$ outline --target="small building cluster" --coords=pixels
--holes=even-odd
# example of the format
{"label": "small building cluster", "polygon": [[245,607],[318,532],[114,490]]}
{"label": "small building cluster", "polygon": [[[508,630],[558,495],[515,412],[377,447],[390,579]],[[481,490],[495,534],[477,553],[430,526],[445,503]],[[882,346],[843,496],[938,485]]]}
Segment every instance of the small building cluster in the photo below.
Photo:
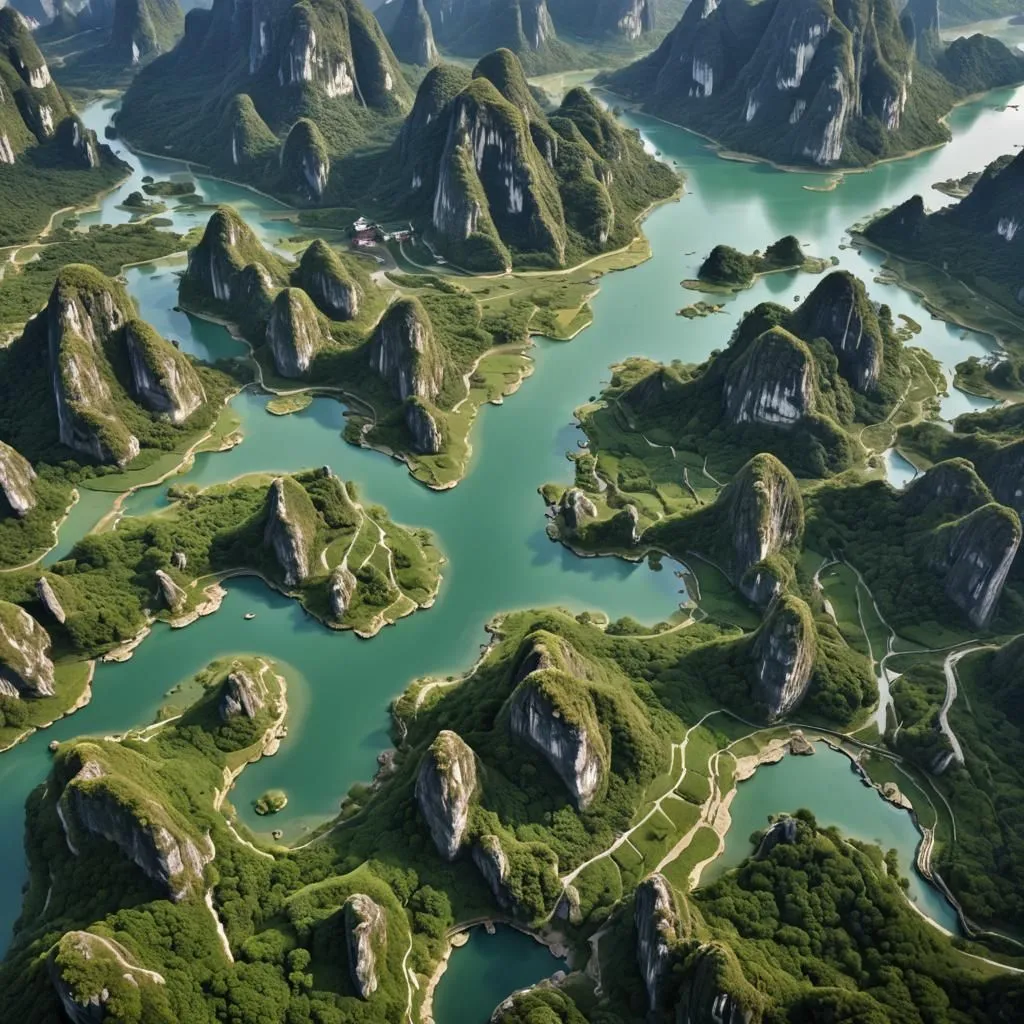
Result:
{"label": "small building cluster", "polygon": [[361,216],[352,223],[352,243],[354,247],[365,248],[392,241],[400,242],[410,240],[413,236],[412,224],[407,221],[401,221],[386,223],[373,223]]}

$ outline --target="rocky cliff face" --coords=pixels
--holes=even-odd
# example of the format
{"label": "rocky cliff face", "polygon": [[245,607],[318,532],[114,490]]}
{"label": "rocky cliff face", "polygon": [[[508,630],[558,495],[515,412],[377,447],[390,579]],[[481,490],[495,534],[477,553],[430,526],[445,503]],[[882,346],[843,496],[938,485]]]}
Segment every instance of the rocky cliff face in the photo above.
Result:
{"label": "rocky cliff face", "polygon": [[53,618],[62,625],[66,622],[66,612],[49,579],[45,576],[41,576],[37,581],[35,589],[38,599]]}
{"label": "rocky cliff face", "polygon": [[578,810],[586,809],[593,801],[606,781],[608,770],[608,756],[590,694],[582,684],[565,672],[555,669],[540,668],[525,677],[513,693],[509,705],[509,722],[512,735],[528,744],[543,755],[568,788]]}
{"label": "rocky cliff face", "polygon": [[480,837],[472,848],[471,855],[474,863],[478,868],[500,907],[508,910],[512,905],[512,898],[507,885],[507,880],[509,869],[508,859],[501,845],[500,839],[494,835],[488,834]]}
{"label": "rocky cliff face", "polygon": [[723,509],[734,552],[732,571],[734,581],[739,581],[752,567],[785,549],[799,544],[804,528],[804,514],[802,498],[795,478],[776,457],[763,452],[744,465],[715,502]]}
{"label": "rocky cliff face", "polygon": [[727,416],[735,424],[751,423],[785,428],[793,426],[813,410],[814,397],[813,384],[814,377],[813,358],[804,342],[777,326],[766,332],[748,344],[745,350],[730,366],[723,388],[723,402]]}
{"label": "rocky cliff face", "polygon": [[658,873],[646,878],[636,889],[634,907],[634,922],[637,934],[637,961],[647,989],[649,1009],[653,1012],[660,1006],[661,984],[670,959],[672,946],[678,937],[678,920],[671,891],[666,879]]}
{"label": "rocky cliff face", "polygon": [[354,575],[345,566],[339,565],[333,570],[328,584],[329,602],[332,616],[339,620],[343,618],[349,606],[356,589],[357,583]]}
{"label": "rocky cliff face", "polygon": [[198,245],[189,250],[187,268],[182,283],[182,292],[192,293],[202,300],[231,304],[240,311],[245,310],[256,317],[269,308],[272,288],[279,278],[277,261],[264,248],[252,230],[236,212],[228,207],[219,207],[211,216]]}
{"label": "rocky cliff face", "polygon": [[316,512],[309,497],[301,486],[291,478],[279,477],[274,480],[268,491],[264,544],[270,548],[283,573],[285,585],[291,587],[300,585],[309,577],[312,568],[316,526]]}
{"label": "rocky cliff face", "polygon": [[992,502],[937,530],[931,564],[944,574],[944,589],[947,596],[957,607],[961,608],[975,628],[987,628],[993,616],[1021,540],[1021,525],[1019,516],[1012,509]]}
{"label": "rocky cliff face", "polygon": [[360,308],[360,289],[354,278],[334,251],[324,241],[317,239],[304,251],[298,267],[292,276],[292,281],[306,292],[320,311],[333,320],[351,320],[357,316]]}
{"label": "rocky cliff face", "polygon": [[477,788],[477,773],[474,753],[456,733],[444,729],[437,737],[422,759],[416,781],[415,794],[421,812],[428,825],[439,854],[446,860],[453,861],[460,850],[468,823],[470,806]]}
{"label": "rocky cliff face", "polygon": [[689,4],[679,23],[653,54],[610,76],[614,88],[644,102],[647,109],[708,133],[734,147],[787,164],[842,165],[865,163],[895,150],[910,148],[924,136],[937,143],[947,138],[937,119],[945,111],[913,73],[914,45],[900,25],[897,5],[890,0],[860,0],[842,4],[827,0],[770,0],[748,5],[737,0]]}
{"label": "rocky cliff face", "polygon": [[45,697],[54,695],[54,667],[50,657],[50,638],[44,629],[23,608],[5,601],[0,601],[0,694],[10,697]]}
{"label": "rocky cliff face", "polygon": [[443,382],[444,370],[442,355],[433,335],[433,331],[428,315],[420,302],[414,298],[405,298],[391,304],[379,323],[368,348],[370,365],[387,383],[395,397],[403,400],[412,397],[433,401],[437,398]]}
{"label": "rocky cliff face", "polygon": [[794,843],[797,838],[797,822],[794,818],[784,817],[772,824],[763,835],[756,854],[759,859],[767,856],[777,845],[786,845]]}
{"label": "rocky cliff face", "polygon": [[22,518],[35,507],[37,501],[34,486],[36,475],[30,463],[13,448],[0,441],[0,515],[11,515]]}
{"label": "rocky cliff face", "polygon": [[396,56],[401,62],[423,66],[429,66],[435,63],[439,57],[434,37],[431,19],[423,0],[402,0],[399,12],[387,35]]}
{"label": "rocky cliff face", "polygon": [[1024,515],[1024,441],[1016,441],[1001,447],[985,460],[979,460],[979,467],[995,499],[1004,505],[1011,507],[1020,515]]}
{"label": "rocky cliff face", "polygon": [[838,357],[841,373],[857,391],[865,393],[874,389],[878,383],[883,363],[884,343],[879,323],[862,282],[848,271],[835,271],[822,280],[794,314],[801,336],[808,338],[822,337],[829,342]]}
{"label": "rocky cliff face", "polygon": [[242,669],[236,669],[229,673],[224,682],[218,706],[219,716],[224,723],[239,715],[243,715],[251,720],[266,706],[268,696],[266,686],[261,678],[252,676]]}
{"label": "rocky cliff face", "polygon": [[187,594],[165,570],[157,570],[155,576],[162,601],[167,609],[176,614],[183,610],[187,604]]}
{"label": "rocky cliff face", "polygon": [[420,454],[429,455],[439,454],[442,450],[444,443],[443,431],[437,418],[422,398],[410,397],[405,404],[404,415],[406,426],[412,438],[412,450]]}
{"label": "rocky cliff face", "polygon": [[300,288],[286,288],[279,292],[272,305],[266,328],[266,340],[274,361],[275,368],[280,377],[297,378],[305,374],[324,342],[324,336],[321,329],[317,310],[309,296]]}
{"label": "rocky cliff face", "polygon": [[[279,141],[296,121],[309,117],[339,129],[327,132],[334,147],[332,158],[361,144],[388,118],[407,109],[412,95],[377,21],[359,0],[319,0],[315,5],[296,0],[215,0],[212,10],[189,11],[184,36],[172,52],[143,70],[143,77],[128,90],[118,117],[119,130],[142,146],[155,146],[160,136],[162,120],[173,121],[173,113],[202,82],[204,102],[187,130],[164,131],[165,145],[171,145],[175,154],[200,159],[206,148],[226,166],[246,169],[266,180],[267,167],[228,133],[221,135],[225,115],[238,95],[247,96],[258,121],[248,116],[243,123],[257,131],[246,130],[263,154],[263,124]],[[312,159],[304,149],[304,158],[288,164],[292,175],[284,189],[315,202],[322,193],[325,174],[321,153]]]}
{"label": "rocky cliff face", "polygon": [[292,127],[281,150],[280,161],[283,187],[314,203],[322,198],[327,187],[331,164],[327,143],[317,125],[307,118],[300,118]]}
{"label": "rocky cliff face", "polygon": [[716,943],[705,943],[689,961],[689,966],[682,983],[677,1011],[678,1019],[685,1024],[760,1024],[762,1017],[761,1005],[765,1000],[746,982],[734,953],[726,946]]}
{"label": "rocky cliff face", "polygon": [[753,696],[758,705],[764,708],[770,721],[781,718],[795,708],[803,698],[809,685],[816,655],[816,632],[811,612],[804,602],[792,595],[781,595],[771,607],[753,642],[752,651],[754,666]]}
{"label": "rocky cliff face", "polygon": [[160,337],[154,329],[141,320],[134,319],[125,324],[124,337],[131,371],[133,397],[146,408],[164,416],[176,425],[182,423],[206,401],[206,395],[198,374],[189,359],[173,345]]}
{"label": "rocky cliff face", "polygon": [[385,910],[367,895],[354,893],[345,902],[343,910],[350,975],[360,998],[368,1000],[379,987],[378,963],[382,959],[387,940],[387,923]]}
{"label": "rocky cliff face", "polygon": [[133,311],[129,300],[121,288],[90,267],[68,264],[58,275],[45,312],[50,368],[59,423],[59,440],[68,447],[101,462],[112,462],[123,466],[139,453],[139,441],[122,423],[114,407],[109,376],[104,370],[103,343],[124,325]]}
{"label": "rocky cliff face", "polygon": [[441,239],[461,245],[477,234],[489,240],[499,264],[508,265],[506,244],[527,251],[547,252],[559,265],[564,261],[566,239],[561,202],[551,168],[540,158],[523,117],[500,93],[488,79],[475,78],[453,102],[433,201],[432,224]]}
{"label": "rocky cliff face", "polygon": [[577,531],[582,523],[597,516],[597,508],[587,495],[579,488],[571,487],[563,494],[558,505],[558,511],[562,515],[565,526],[571,532]]}
{"label": "rocky cliff face", "polygon": [[204,867],[214,857],[213,843],[208,839],[194,838],[172,822],[171,816],[136,783],[107,771],[100,760],[89,756],[96,750],[92,745],[82,744],[69,755],[62,768],[74,773],[64,786],[59,799],[58,810],[70,850],[74,853],[85,836],[101,837],[115,844],[124,856],[134,862],[148,878],[162,888],[171,900],[177,902],[200,886]]}

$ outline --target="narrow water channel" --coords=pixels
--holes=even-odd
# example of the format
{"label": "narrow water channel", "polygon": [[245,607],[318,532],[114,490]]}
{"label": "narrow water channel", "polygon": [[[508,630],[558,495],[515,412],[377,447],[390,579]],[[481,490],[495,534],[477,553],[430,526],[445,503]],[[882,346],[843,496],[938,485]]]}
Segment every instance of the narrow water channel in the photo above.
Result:
{"label": "narrow water channel", "polygon": [[[485,407],[473,432],[474,459],[467,479],[453,491],[435,495],[412,481],[402,465],[342,441],[342,405],[320,398],[303,412],[282,419],[265,414],[266,399],[247,390],[234,400],[246,441],[229,453],[200,456],[181,482],[205,485],[257,470],[290,470],[325,464],[357,484],[365,499],[385,504],[396,521],[432,528],[448,559],[438,603],[367,642],[321,629],[291,603],[250,580],[234,580],[222,611],[179,632],[158,626],[129,663],[98,668],[92,705],[0,758],[0,942],[6,944],[18,910],[25,871],[21,826],[25,797],[46,776],[48,741],[144,725],[172,686],[220,654],[252,649],[287,663],[303,696],[280,754],[247,769],[231,798],[252,828],[280,827],[289,842],[334,812],[351,783],[371,777],[377,753],[387,745],[387,703],[418,675],[461,672],[474,660],[490,617],[507,609],[559,605],[575,610],[598,607],[613,617],[629,614],[650,624],[670,615],[685,596],[670,564],[661,573],[613,559],[578,559],[547,539],[538,487],[548,481],[570,479],[565,453],[577,446],[571,410],[599,392],[610,364],[631,355],[696,362],[725,345],[742,312],[767,298],[789,303],[805,296],[819,279],[803,275],[773,275],[726,303],[725,314],[688,322],[675,312],[689,301],[678,282],[694,275],[706,251],[721,241],[750,252],[792,232],[817,256],[833,256],[867,282],[872,296],[923,323],[917,341],[949,367],[969,355],[991,351],[991,339],[931,320],[916,298],[891,285],[872,282],[881,258],[840,247],[851,224],[921,191],[933,207],[947,202],[930,184],[979,168],[1004,151],[1007,138],[1022,135],[1024,112],[994,110],[1013,100],[1010,91],[958,109],[949,118],[956,140],[944,149],[853,176],[832,193],[806,190],[825,185],[828,176],[782,174],[762,165],[722,162],[699,138],[648,117],[623,115],[648,143],[687,175],[686,198],[655,211],[644,226],[654,254],[644,266],[606,277],[592,305],[596,323],[571,344],[537,341],[535,375],[500,408]],[[180,257],[128,272],[129,287],[145,319],[203,359],[236,353],[239,345],[222,329],[174,311]],[[269,243],[295,232],[294,225],[278,220],[280,204],[239,187],[197,175],[197,187],[206,201],[232,203]],[[130,219],[117,205],[148,174],[161,178],[182,173],[182,165],[156,158],[129,156],[115,143],[134,167],[132,178],[81,223]],[[109,508],[114,498],[86,491],[62,531],[57,555],[65,553]],[[252,814],[251,800],[271,786],[288,792],[289,806],[269,824]],[[152,510],[165,502],[165,485],[138,493],[125,506],[130,515]],[[178,231],[203,223],[209,211],[183,208],[168,213]],[[835,782],[834,804],[841,813],[860,786],[852,774]],[[96,104],[84,111],[84,121],[102,135],[110,104]],[[816,777],[821,761],[809,760],[786,769]],[[886,804],[870,793],[872,812],[881,822],[891,812]],[[757,817],[778,808],[768,792]]]}

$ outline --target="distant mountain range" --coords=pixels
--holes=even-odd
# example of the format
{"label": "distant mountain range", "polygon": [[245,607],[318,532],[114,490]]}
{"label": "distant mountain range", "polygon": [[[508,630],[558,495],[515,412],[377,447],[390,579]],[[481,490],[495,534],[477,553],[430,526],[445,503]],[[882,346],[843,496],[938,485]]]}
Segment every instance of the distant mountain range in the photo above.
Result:
{"label": "distant mountain range", "polygon": [[937,0],[912,0],[900,11],[892,0],[857,0],[842,4],[827,0],[763,0],[752,5],[743,0],[695,0],[655,52],[605,78],[609,88],[641,104],[645,110],[702,133],[732,149],[784,164],[826,167],[860,166],[947,141],[950,133],[941,120],[955,102],[971,94],[1024,81],[1024,57],[991,38],[976,35],[945,46],[940,42]]}

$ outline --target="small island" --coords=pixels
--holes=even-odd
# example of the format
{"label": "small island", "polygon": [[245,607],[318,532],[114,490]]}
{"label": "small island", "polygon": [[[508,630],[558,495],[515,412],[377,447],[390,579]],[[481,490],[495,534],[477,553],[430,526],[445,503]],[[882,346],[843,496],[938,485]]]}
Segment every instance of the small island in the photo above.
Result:
{"label": "small island", "polygon": [[682,286],[696,291],[734,293],[751,287],[758,278],[764,275],[784,271],[801,271],[818,275],[839,261],[806,256],[798,239],[792,235],[786,235],[770,245],[763,254],[759,250],[747,255],[727,245],[716,245],[699,269],[697,278],[684,280]]}
{"label": "small island", "polygon": [[136,190],[131,192],[117,208],[141,215],[159,214],[166,211],[167,205],[160,201],[149,199],[140,191]]}
{"label": "small island", "polygon": [[271,789],[262,794],[254,803],[255,813],[261,816],[273,815],[284,809],[289,801],[286,794],[282,789]]}
{"label": "small island", "polygon": [[168,181],[144,182],[143,191],[150,196],[167,197],[179,197],[194,194],[196,189],[194,181]]}

